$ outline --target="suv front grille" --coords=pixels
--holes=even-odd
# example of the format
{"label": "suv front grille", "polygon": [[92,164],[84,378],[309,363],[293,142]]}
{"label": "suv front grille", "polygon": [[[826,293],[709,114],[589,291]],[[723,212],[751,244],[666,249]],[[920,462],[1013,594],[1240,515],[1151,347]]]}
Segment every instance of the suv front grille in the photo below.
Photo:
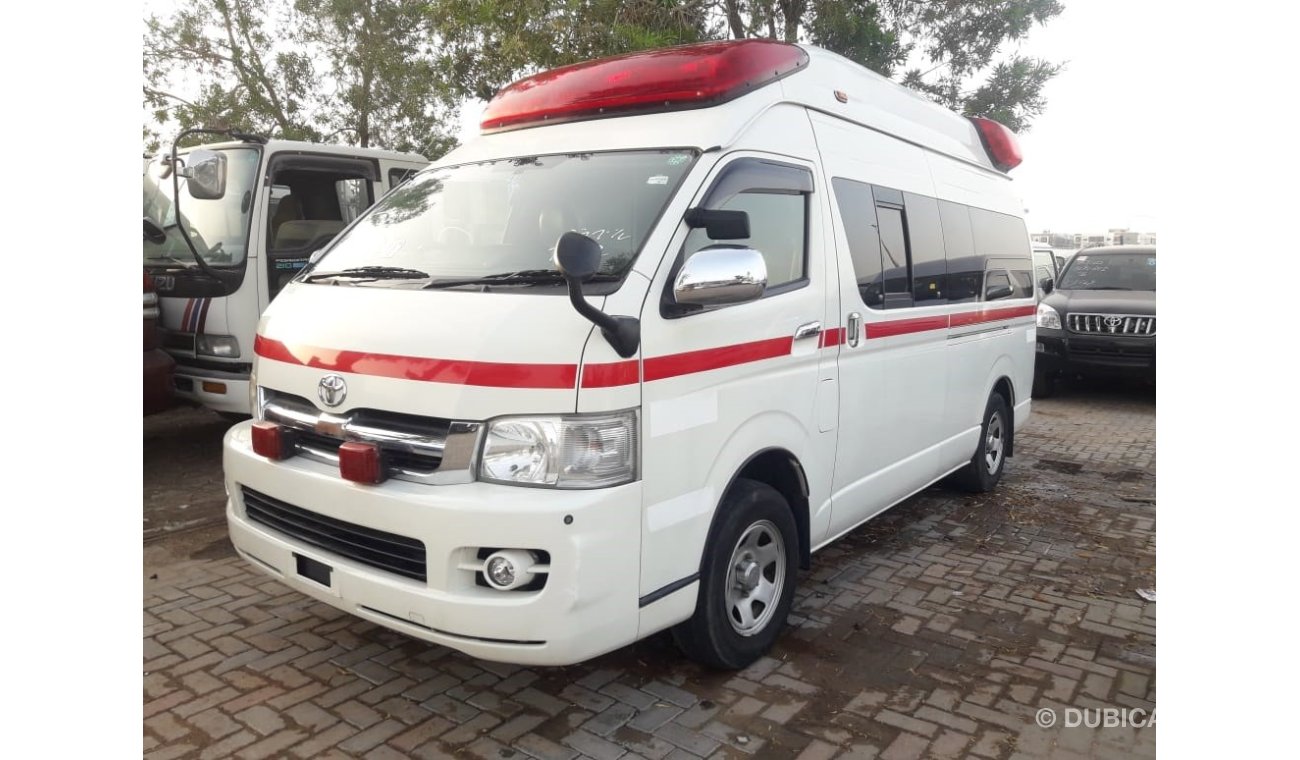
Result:
{"label": "suv front grille", "polygon": [[422,541],[346,522],[293,506],[245,487],[242,492],[246,515],[251,520],[294,539],[371,567],[423,582],[427,580],[426,550]]}
{"label": "suv front grille", "polygon": [[1154,315],[1093,314],[1078,313],[1069,313],[1067,317],[1067,328],[1074,333],[1097,335],[1152,336],[1156,334],[1156,319]]}

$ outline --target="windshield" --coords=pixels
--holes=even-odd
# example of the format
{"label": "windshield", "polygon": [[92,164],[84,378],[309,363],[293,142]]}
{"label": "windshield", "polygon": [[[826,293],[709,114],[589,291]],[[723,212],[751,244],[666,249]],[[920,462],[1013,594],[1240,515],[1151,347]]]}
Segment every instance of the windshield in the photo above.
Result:
{"label": "windshield", "polygon": [[[252,147],[226,149],[227,165],[226,189],[223,197],[215,200],[198,200],[189,195],[184,177],[179,178],[182,220],[198,252],[208,264],[215,266],[236,266],[245,259],[252,208],[252,199],[260,151]],[[143,179],[143,214],[165,228],[168,238],[162,243],[143,242],[143,257],[146,264],[179,264],[195,266],[193,256],[177,228],[172,177],[159,178],[161,164],[156,160],[146,166]]]}
{"label": "windshield", "polygon": [[[628,270],[657,219],[697,155],[688,149],[551,155],[506,159],[427,170],[389,193],[331,247],[305,280],[319,281],[334,272],[388,272],[365,285],[407,287],[414,278],[429,282],[555,271],[552,257],[559,236],[573,229],[595,239],[603,247],[599,274],[606,279],[621,278]],[[532,277],[501,281],[502,286],[562,284],[562,280]]]}
{"label": "windshield", "polygon": [[1058,288],[1064,290],[1111,290],[1156,291],[1156,258],[1154,252],[1147,254],[1089,254],[1081,252],[1075,256],[1062,275]]}

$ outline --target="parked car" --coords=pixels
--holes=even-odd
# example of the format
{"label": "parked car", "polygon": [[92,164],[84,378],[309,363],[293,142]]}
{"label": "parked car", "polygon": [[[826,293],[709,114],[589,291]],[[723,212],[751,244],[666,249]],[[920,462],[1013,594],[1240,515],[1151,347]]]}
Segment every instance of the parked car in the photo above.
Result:
{"label": "parked car", "polygon": [[148,272],[143,272],[143,343],[144,351],[143,374],[143,414],[147,415],[162,411],[172,404],[172,376],[175,362],[161,347],[161,337],[158,324],[160,314],[158,299],[152,279]]}
{"label": "parked car", "polygon": [[1071,259],[1049,294],[1038,306],[1036,356],[1033,395],[1038,398],[1050,395],[1058,378],[1063,375],[1120,375],[1154,380],[1156,369],[1156,254],[1154,246],[1112,246],[1082,250]]}

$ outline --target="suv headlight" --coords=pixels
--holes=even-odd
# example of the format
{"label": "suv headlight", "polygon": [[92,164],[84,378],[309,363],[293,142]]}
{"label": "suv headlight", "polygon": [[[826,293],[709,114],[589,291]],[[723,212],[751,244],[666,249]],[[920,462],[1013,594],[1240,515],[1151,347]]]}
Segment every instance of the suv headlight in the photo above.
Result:
{"label": "suv headlight", "polygon": [[1040,328],[1061,329],[1061,323],[1059,313],[1052,307],[1044,303],[1040,303],[1037,308],[1036,321],[1036,326]]}
{"label": "suv headlight", "polygon": [[237,340],[234,336],[224,335],[211,335],[201,334],[196,337],[196,354],[227,358],[236,358],[240,356],[240,352]]}
{"label": "suv headlight", "polygon": [[486,481],[505,484],[577,489],[614,486],[634,480],[636,476],[637,418],[634,411],[613,413],[551,416],[505,417],[489,422],[479,466],[479,479]]}

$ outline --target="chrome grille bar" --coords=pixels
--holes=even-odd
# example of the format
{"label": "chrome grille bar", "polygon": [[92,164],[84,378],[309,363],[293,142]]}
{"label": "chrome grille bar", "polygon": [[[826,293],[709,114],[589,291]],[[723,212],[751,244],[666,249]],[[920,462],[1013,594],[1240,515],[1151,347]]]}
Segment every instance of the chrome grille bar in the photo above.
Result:
{"label": "chrome grille bar", "polygon": [[1097,314],[1089,313],[1069,313],[1065,321],[1070,332],[1081,334],[1102,335],[1154,336],[1156,332],[1156,317],[1151,315]]}

